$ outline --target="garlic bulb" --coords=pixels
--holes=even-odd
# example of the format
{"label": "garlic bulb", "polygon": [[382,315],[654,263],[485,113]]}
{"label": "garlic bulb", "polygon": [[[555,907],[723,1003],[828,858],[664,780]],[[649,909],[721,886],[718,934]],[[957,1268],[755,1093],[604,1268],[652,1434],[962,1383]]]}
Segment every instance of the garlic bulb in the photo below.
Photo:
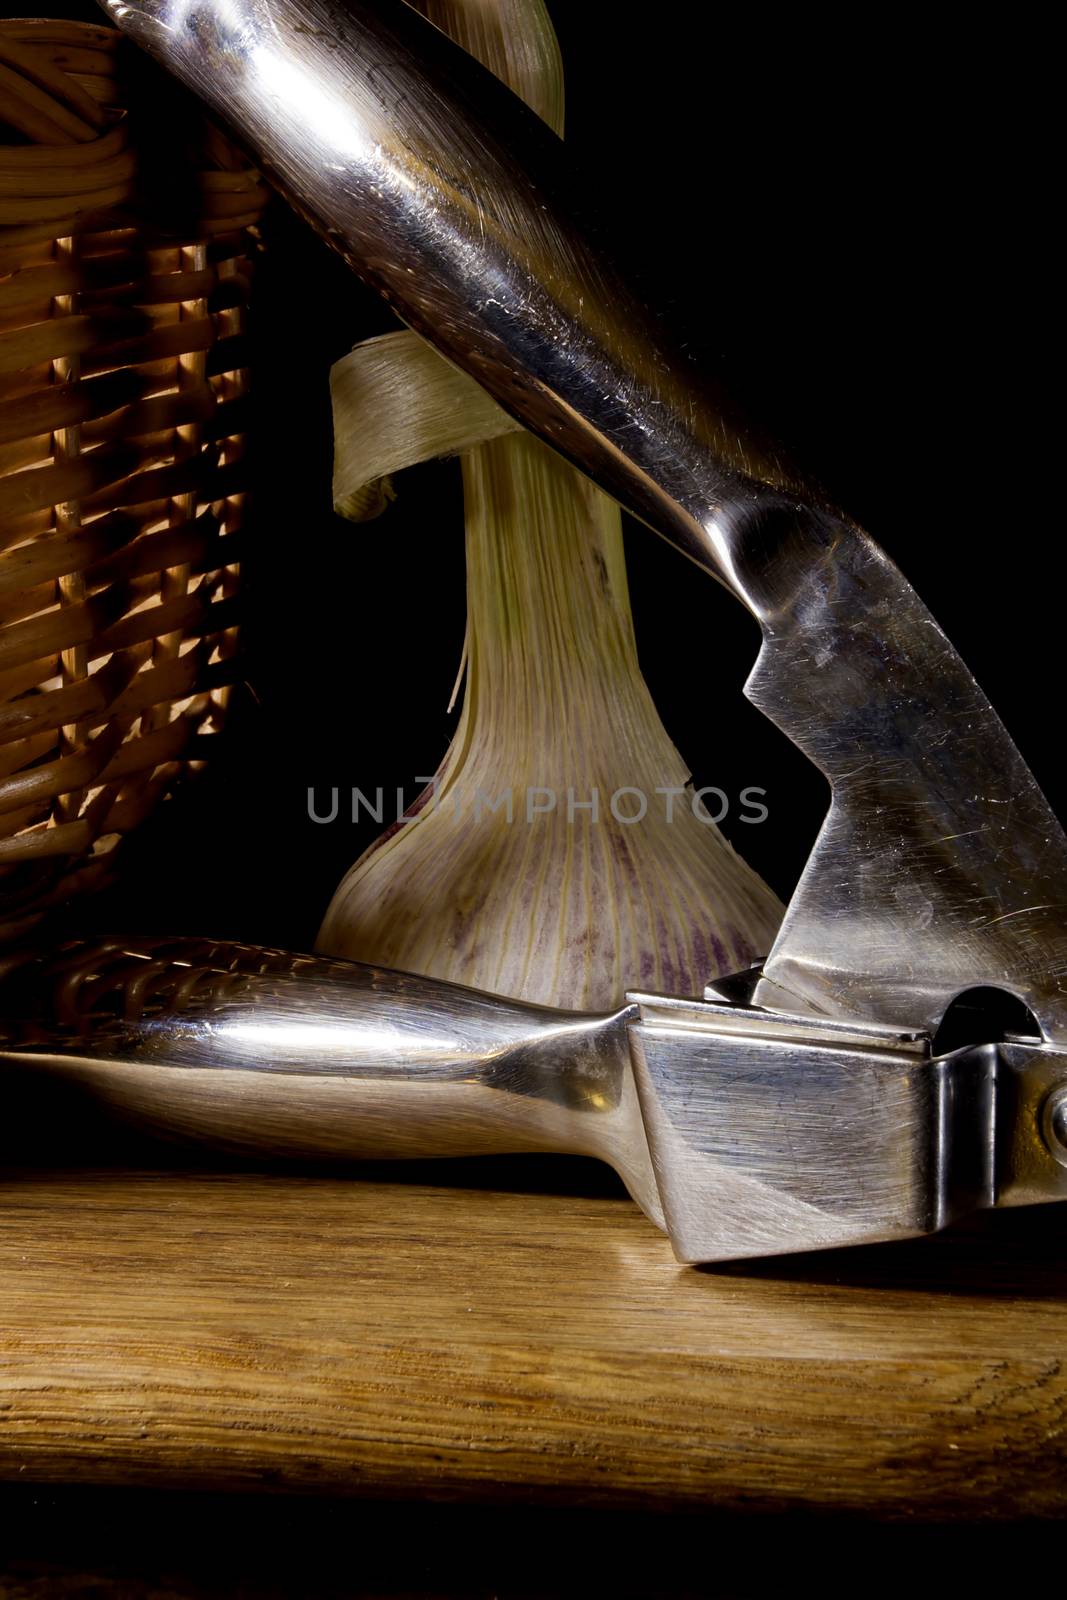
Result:
{"label": "garlic bulb", "polygon": [[[614,503],[539,441],[516,427],[476,386],[405,332],[363,345],[333,371],[337,454],[334,501],[344,515],[372,515],[381,505],[380,481],[403,464],[462,449],[468,583],[467,680],[458,730],[435,782],[410,821],[379,839],[348,872],[331,902],[317,942],[319,951],[417,972],[532,1001],[583,1009],[610,1008],[632,987],[698,996],[708,979],[745,967],[768,951],[783,911],[776,897],[734,851],[687,790],[687,770],[662,726],[638,666],[627,588],[620,513]],[[554,38],[541,0],[428,0],[419,7],[558,122],[562,101]]]}

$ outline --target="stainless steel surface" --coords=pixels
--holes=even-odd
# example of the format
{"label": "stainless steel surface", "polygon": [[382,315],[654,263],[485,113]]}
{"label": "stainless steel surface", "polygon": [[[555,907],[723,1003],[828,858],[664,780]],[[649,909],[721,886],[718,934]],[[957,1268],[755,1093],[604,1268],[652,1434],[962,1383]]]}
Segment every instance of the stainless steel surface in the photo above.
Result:
{"label": "stainless steel surface", "polygon": [[1067,1096],[1067,1054],[1035,1041],[987,1042],[934,1057],[928,1039],[890,1029],[859,1028],[731,1005],[632,995],[641,1016],[630,1028],[635,1074],[668,1231],[680,1260],[700,1262],[876,1242],[935,1231],[970,1210],[1067,1199],[1067,1171],[1043,1134],[1051,1126],[1048,1106]]}
{"label": "stainless steel surface", "polygon": [[209,940],[140,938],[76,945],[18,966],[0,985],[0,1060],[51,1072],[151,1130],[234,1151],[353,1160],[553,1150],[595,1156],[613,1166],[651,1219],[664,1226],[632,1077],[625,1029],[633,1007],[603,1016],[529,1006],[439,982],[340,961]]}
{"label": "stainless steel surface", "polygon": [[53,1074],[153,1131],[247,1153],[351,1159],[545,1151],[591,1154],[612,1164],[649,1217],[668,1232],[679,1260],[701,1262],[877,1241],[931,1232],[975,1208],[1067,1198],[1067,1168],[1057,1147],[1067,1086],[1067,1055],[1034,1040],[992,1041],[933,1058],[927,1038],[905,1031],[641,994],[613,1015],[571,1013],[524,1005],[439,982],[354,964],[223,942],[143,938],[76,945],[19,964],[0,981],[0,1061]]}
{"label": "stainless steel surface", "polygon": [[1041,1126],[1046,1145],[1053,1158],[1063,1165],[1067,1166],[1067,1086],[1063,1086],[1049,1094],[1043,1107]]}
{"label": "stainless steel surface", "polygon": [[[1012,742],[958,656],[898,570],[856,525],[798,476],[664,338],[615,265],[599,254],[579,220],[586,199],[556,139],[490,75],[399,0],[103,0],[113,19],[191,87],[244,139],[280,188],[400,314],[524,421],[740,598],[761,622],[765,641],[745,691],[831,779],[833,803],[764,971],[758,999],[831,1016],[933,1030],[951,999],[973,985],[1001,985],[1024,1000],[1048,1038],[1067,1039],[1067,841]],[[692,219],[679,218],[678,249],[688,248]]]}
{"label": "stainless steel surface", "polygon": [[829,1043],[845,1047],[853,1046],[883,1050],[902,1051],[925,1057],[930,1055],[930,1038],[928,1034],[871,1024],[862,1024],[765,1009],[740,999],[719,997],[715,992],[718,985],[708,985],[705,1001],[653,995],[641,992],[630,993],[628,1000],[655,1013],[656,1020],[664,1026],[706,1028],[713,1020],[717,1031],[744,1039],[774,1039]]}
{"label": "stainless steel surface", "polygon": [[999,1045],[997,1203],[1006,1206],[1031,1204],[1051,1199],[1067,1200],[1067,1150],[1057,1138],[1057,1110],[1067,1099],[1067,1052],[1012,1039]]}
{"label": "stainless steel surface", "polygon": [[680,1260],[701,1262],[882,1241],[935,1231],[966,1211],[993,1204],[992,1142],[996,1053],[988,1045],[961,1064],[948,1057],[932,1063],[901,1053],[783,1039],[766,1040],[740,1057],[734,1036],[709,1029],[700,1035],[646,1023],[634,1030],[635,1068],[670,1236]]}
{"label": "stainless steel surface", "polygon": [[[780,458],[715,389],[701,384],[582,228],[582,197],[556,139],[487,74],[397,0],[108,0],[110,14],[232,124],[288,195],[402,315],[523,420],[739,597],[762,623],[764,643],[746,691],[831,778],[833,805],[766,965],[710,985],[704,1001],[636,994],[613,1016],[555,1012],[368,967],[203,941],[116,941],[29,962],[0,987],[9,1058],[78,1082],[155,1129],[267,1153],[381,1156],[553,1149],[596,1155],[610,1162],[688,1262],[898,1238],[940,1228],[967,1209],[1067,1198],[1067,841],[990,706],[905,580],[868,537]],[[929,1040],[955,997],[988,986],[1006,989],[1032,1009],[1041,1036],[988,1034],[944,1055]]]}

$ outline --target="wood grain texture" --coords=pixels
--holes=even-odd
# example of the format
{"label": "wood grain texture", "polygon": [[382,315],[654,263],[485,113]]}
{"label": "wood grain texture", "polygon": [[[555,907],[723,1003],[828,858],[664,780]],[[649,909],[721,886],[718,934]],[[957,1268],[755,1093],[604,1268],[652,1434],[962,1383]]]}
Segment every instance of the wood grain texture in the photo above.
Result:
{"label": "wood grain texture", "polygon": [[290,1175],[22,1171],[0,1179],[0,1476],[42,1482],[153,1483],[202,1488],[289,1487],[323,1492],[633,1504],[851,1510],[880,1515],[1052,1516],[1066,1507],[1067,1289],[1057,1208],[987,1218],[934,1241],[715,1270],[679,1268],[664,1240],[624,1198],[454,1189]]}

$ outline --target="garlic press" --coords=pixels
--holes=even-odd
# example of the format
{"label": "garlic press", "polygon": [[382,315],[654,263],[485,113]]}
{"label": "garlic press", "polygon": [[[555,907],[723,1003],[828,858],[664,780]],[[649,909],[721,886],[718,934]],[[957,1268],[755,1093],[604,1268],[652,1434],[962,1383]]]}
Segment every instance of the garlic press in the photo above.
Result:
{"label": "garlic press", "polygon": [[104,940],[25,959],[0,984],[5,1057],[71,1078],[155,1127],[238,1148],[364,1157],[563,1149],[606,1159],[687,1263],[772,1254],[925,1234],[974,1209],[1067,1198],[1067,840],[1019,753],[947,638],[887,556],[679,354],[583,220],[583,204],[560,142],[492,76],[400,0],[105,0],[108,14],[224,120],[280,190],[400,315],[516,417],[747,605],[762,629],[762,646],[744,692],[830,780],[832,803],[772,949],[757,968],[711,984],[701,998],[634,994],[612,1015],[552,1011],[376,968],[204,940]]}

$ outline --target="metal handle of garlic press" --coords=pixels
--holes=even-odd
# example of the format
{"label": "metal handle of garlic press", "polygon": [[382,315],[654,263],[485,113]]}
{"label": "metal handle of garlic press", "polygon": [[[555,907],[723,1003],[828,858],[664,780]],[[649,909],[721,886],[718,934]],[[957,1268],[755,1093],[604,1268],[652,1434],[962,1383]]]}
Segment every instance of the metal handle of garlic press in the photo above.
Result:
{"label": "metal handle of garlic press", "polygon": [[923,1035],[751,1008],[742,1003],[635,994],[614,1014],[571,1013],[516,1002],[426,978],[225,941],[143,937],[76,942],[51,953],[11,957],[0,979],[0,1066],[48,1076],[155,1133],[245,1154],[343,1160],[543,1151],[589,1154],[613,1165],[648,1216],[667,1231],[679,1260],[712,1261],[905,1237],[932,1231],[973,1209],[1067,1198],[1067,1055],[1033,1039],[986,1043],[934,1058]]}
{"label": "metal handle of garlic press", "polygon": [[552,1151],[596,1156],[616,1169],[641,1207],[662,1227],[663,1219],[634,1084],[627,1034],[636,1006],[601,1015],[569,1012],[516,1002],[429,979],[361,965],[223,941],[141,937],[77,942],[57,951],[23,960],[0,981],[0,1063],[50,1074],[148,1130],[229,1151],[270,1156],[368,1160]]}
{"label": "metal handle of garlic press", "polygon": [[[557,139],[491,75],[400,0],[101,0],[112,17],[223,118],[303,215],[412,326],[629,509],[734,591],[760,620],[765,641],[745,691],[829,777],[833,803],[771,953],[758,999],[790,1009],[933,1029],[954,996],[974,985],[1000,985],[1028,1005],[1047,1039],[1067,1039],[1067,841],[1014,745],[971,676],[904,578],[868,536],[794,472],[664,338],[662,330],[580,221],[586,200]],[[679,219],[678,249],[702,249],[706,215]]]}

